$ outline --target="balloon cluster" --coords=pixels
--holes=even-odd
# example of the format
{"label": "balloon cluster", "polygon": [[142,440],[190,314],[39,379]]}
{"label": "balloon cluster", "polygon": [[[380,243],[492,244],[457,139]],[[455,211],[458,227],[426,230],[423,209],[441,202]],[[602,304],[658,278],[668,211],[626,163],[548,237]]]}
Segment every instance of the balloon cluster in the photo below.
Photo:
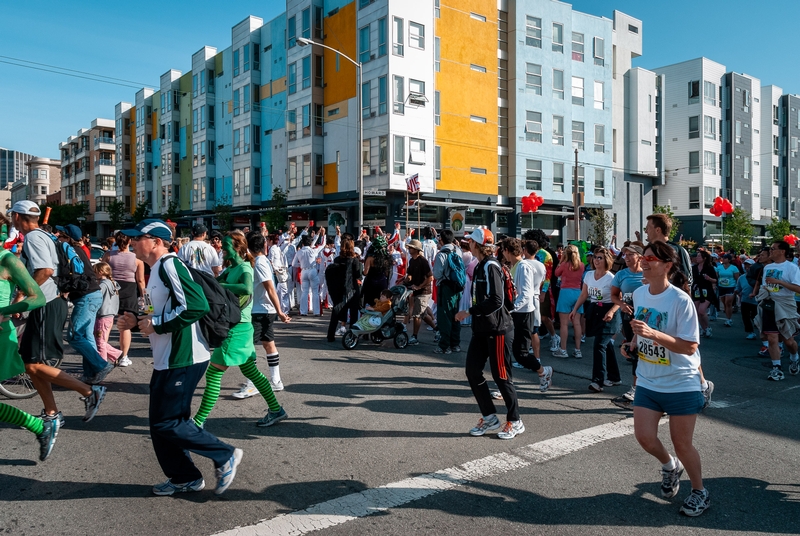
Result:
{"label": "balloon cluster", "polygon": [[711,214],[718,217],[723,214],[731,214],[733,211],[733,207],[730,201],[721,197],[716,197],[713,206],[709,209]]}
{"label": "balloon cluster", "polygon": [[789,234],[789,235],[784,236],[783,240],[790,244],[790,246],[794,247],[800,238],[797,236],[793,234]]}
{"label": "balloon cluster", "polygon": [[522,197],[521,201],[522,203],[522,212],[525,213],[536,212],[539,208],[544,202],[543,197],[539,195],[532,191],[528,196]]}

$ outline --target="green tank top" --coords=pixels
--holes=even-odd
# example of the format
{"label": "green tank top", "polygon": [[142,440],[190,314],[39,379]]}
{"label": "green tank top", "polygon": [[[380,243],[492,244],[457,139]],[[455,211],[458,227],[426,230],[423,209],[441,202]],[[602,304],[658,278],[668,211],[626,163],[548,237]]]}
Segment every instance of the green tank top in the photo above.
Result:
{"label": "green tank top", "polygon": [[[10,279],[0,280],[0,307],[6,307],[11,303],[12,293],[14,286]],[[14,255],[9,251],[4,249],[0,249],[0,260],[4,258],[6,254],[7,255]]]}
{"label": "green tank top", "polygon": [[[224,281],[227,283],[238,283],[245,273],[249,273],[252,281],[253,273],[253,268],[248,262],[244,262],[235,267],[228,267],[224,273]],[[246,303],[248,304],[241,309],[241,323],[251,323],[251,313],[253,305],[253,299],[252,289],[250,294],[239,296],[240,302],[240,306]]]}

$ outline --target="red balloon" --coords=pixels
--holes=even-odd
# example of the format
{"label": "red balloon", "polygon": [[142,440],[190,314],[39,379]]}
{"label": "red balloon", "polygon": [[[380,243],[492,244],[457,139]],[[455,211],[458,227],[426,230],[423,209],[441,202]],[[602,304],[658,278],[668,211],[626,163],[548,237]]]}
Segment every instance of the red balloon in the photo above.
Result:
{"label": "red balloon", "polygon": [[731,203],[728,199],[723,199],[722,204],[722,211],[729,214],[733,212],[733,207]]}
{"label": "red balloon", "polygon": [[791,235],[785,235],[784,240],[792,246],[795,246],[799,238],[793,234],[789,234]]}
{"label": "red balloon", "polygon": [[521,201],[522,205],[522,212],[525,213],[536,212],[541,205],[543,204],[544,200],[541,196],[538,195],[534,192],[533,192],[527,196],[522,197]]}

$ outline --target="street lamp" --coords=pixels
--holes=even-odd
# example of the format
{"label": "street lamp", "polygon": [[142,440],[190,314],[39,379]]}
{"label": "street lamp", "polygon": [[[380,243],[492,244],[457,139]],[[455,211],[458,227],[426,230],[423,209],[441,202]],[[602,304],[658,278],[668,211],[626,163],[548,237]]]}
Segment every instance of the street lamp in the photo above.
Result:
{"label": "street lamp", "polygon": [[363,142],[363,120],[361,108],[362,94],[362,64],[333,48],[307,38],[299,37],[295,39],[299,46],[314,45],[330,50],[349,61],[357,68],[358,74],[357,100],[358,120],[358,145],[357,154],[358,176],[359,210],[359,230],[364,227],[364,185],[363,164],[361,161],[361,154]]}

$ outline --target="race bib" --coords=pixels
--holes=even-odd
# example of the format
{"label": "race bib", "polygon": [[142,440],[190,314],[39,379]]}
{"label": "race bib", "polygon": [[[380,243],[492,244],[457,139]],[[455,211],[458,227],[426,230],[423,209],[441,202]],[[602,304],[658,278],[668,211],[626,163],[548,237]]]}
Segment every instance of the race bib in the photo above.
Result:
{"label": "race bib", "polygon": [[597,287],[588,287],[588,294],[591,299],[598,302],[602,301],[603,299],[602,289]]}
{"label": "race bib", "polygon": [[728,287],[732,286],[731,281],[729,278],[720,278],[719,281],[719,285],[723,287]]}
{"label": "race bib", "polygon": [[638,339],[638,354],[639,360],[647,362],[655,365],[670,366],[670,351],[663,346],[650,339],[639,336]]}

